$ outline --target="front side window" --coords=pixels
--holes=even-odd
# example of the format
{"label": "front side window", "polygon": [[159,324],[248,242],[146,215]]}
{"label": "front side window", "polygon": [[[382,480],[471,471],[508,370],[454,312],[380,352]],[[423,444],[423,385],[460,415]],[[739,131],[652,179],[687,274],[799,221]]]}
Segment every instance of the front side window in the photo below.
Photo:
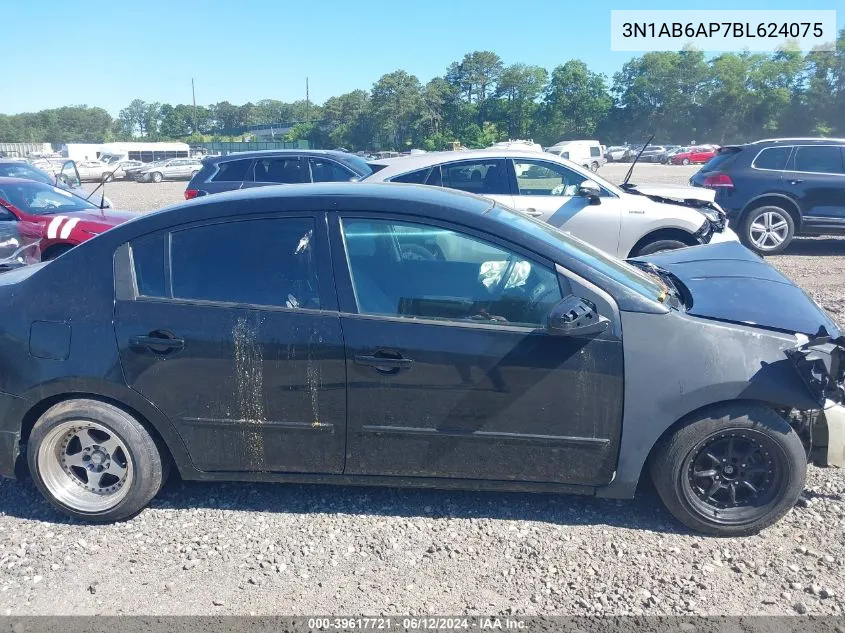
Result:
{"label": "front side window", "polygon": [[562,298],[557,275],[552,269],[529,260],[522,255],[465,234],[435,226],[379,220],[345,219],[342,223],[349,267],[359,312],[365,314],[453,321],[491,323],[529,327],[543,327],[551,308]]}
{"label": "front side window", "polygon": [[247,177],[247,173],[253,161],[250,158],[245,160],[237,160],[227,161],[219,163],[217,172],[212,179],[215,182],[243,182]]}
{"label": "front side window", "polygon": [[442,186],[481,195],[510,194],[510,189],[508,181],[507,167],[505,161],[500,159],[488,159],[475,161],[462,161],[458,163],[446,164],[441,166]]}
{"label": "front side window", "polygon": [[297,157],[286,157],[284,158],[274,158],[260,159],[255,161],[253,173],[253,181],[259,183],[269,183],[290,184],[308,182],[309,179],[302,163]]}
{"label": "front side window", "polygon": [[833,174],[844,174],[842,149],[837,146],[801,146],[796,148],[796,152],[794,160],[794,171]]}
{"label": "front side window", "polygon": [[[137,241],[131,245],[138,295],[180,299],[298,308],[319,309],[320,305],[314,250],[315,228],[313,219],[286,218],[237,221],[189,228]],[[165,288],[165,274],[167,258],[169,253],[171,289]],[[169,237],[169,249],[165,246]]]}
{"label": "front side window", "polygon": [[309,158],[312,182],[340,182],[349,181],[358,176],[355,173],[333,161],[320,158]]}
{"label": "front side window", "polygon": [[754,160],[752,166],[758,169],[779,170],[784,170],[793,147],[789,146],[777,146],[763,149]]}
{"label": "front side window", "polygon": [[528,160],[515,160],[514,166],[520,195],[551,196],[575,196],[578,186],[588,178],[564,166],[544,161]]}
{"label": "front side window", "polygon": [[[590,149],[590,153],[591,157],[599,157],[601,156],[601,152],[600,148],[595,146],[591,146]],[[662,149],[657,150],[662,152]]]}

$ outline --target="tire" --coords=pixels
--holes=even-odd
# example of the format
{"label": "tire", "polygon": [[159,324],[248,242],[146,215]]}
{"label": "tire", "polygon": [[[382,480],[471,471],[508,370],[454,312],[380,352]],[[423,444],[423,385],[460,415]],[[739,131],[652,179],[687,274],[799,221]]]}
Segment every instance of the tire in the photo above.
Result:
{"label": "tire", "polygon": [[779,253],[786,249],[793,239],[795,232],[795,224],[791,214],[782,207],[775,205],[765,205],[751,210],[745,216],[741,224],[740,239],[748,248],[762,255],[770,255]]}
{"label": "tire", "polygon": [[690,164],[690,162],[691,162],[689,158],[685,158],[682,160],[682,164],[686,166]]}
{"label": "tire", "polygon": [[75,246],[70,244],[59,244],[49,248],[42,256],[42,261],[51,261],[57,258],[70,250]]}
{"label": "tire", "polygon": [[161,173],[159,172],[153,172],[151,175],[151,181],[155,183],[159,183],[162,181],[163,177]]}
{"label": "tire", "polygon": [[656,253],[689,247],[689,245],[679,240],[667,239],[660,239],[647,243],[639,248],[633,256],[640,256],[651,255]]}
{"label": "tire", "polygon": [[[805,449],[797,435],[787,422],[773,410],[757,404],[733,403],[714,408],[699,418],[690,420],[659,442],[650,458],[649,467],[655,487],[665,506],[673,516],[693,530],[717,536],[738,536],[754,534],[776,522],[793,507],[804,487],[807,464]],[[708,474],[694,478],[693,472]],[[721,487],[710,493],[716,485]]]}
{"label": "tire", "polygon": [[594,173],[598,171],[599,167],[599,164],[596,162],[592,162],[590,166],[590,171]]}
{"label": "tire", "polygon": [[35,485],[46,499],[61,512],[70,517],[95,522],[113,522],[130,518],[142,510],[160,490],[166,478],[169,465],[163,457],[163,452],[150,434],[135,418],[116,406],[92,399],[77,399],[59,403],[47,410],[36,422],[27,444],[27,460]]}

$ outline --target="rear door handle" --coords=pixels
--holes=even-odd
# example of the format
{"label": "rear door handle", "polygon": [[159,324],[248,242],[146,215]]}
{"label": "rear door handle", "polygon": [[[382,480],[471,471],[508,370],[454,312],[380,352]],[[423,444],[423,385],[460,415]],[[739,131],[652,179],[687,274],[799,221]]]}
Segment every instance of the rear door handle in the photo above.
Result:
{"label": "rear door handle", "polygon": [[792,179],[788,182],[793,185],[802,183],[805,181],[802,179]]}
{"label": "rear door handle", "polygon": [[540,211],[534,208],[527,208],[525,211],[528,215],[533,217],[537,217],[542,215],[542,211]]}

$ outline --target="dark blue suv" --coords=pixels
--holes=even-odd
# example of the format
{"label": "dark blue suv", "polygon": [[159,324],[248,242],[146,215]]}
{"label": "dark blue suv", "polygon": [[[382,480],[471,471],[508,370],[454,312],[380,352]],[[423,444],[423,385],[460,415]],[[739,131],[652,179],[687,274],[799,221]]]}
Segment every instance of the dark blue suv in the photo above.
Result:
{"label": "dark blue suv", "polygon": [[224,156],[207,157],[203,161],[203,167],[190,181],[184,194],[187,199],[233,190],[271,185],[319,182],[353,181],[362,179],[373,172],[365,160],[355,155],[339,151],[317,150],[268,150],[236,153]]}
{"label": "dark blue suv", "polygon": [[805,138],[763,140],[743,145],[725,146],[691,178],[691,185],[715,189],[717,203],[727,212],[731,225],[745,245],[761,254],[775,254],[784,250],[795,235],[845,234],[845,139]]}

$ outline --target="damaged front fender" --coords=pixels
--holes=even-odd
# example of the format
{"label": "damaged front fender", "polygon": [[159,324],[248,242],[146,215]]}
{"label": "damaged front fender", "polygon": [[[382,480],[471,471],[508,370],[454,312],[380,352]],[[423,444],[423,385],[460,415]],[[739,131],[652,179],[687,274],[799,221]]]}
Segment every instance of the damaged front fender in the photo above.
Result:
{"label": "damaged front fender", "polygon": [[845,348],[845,337],[831,338],[823,329],[816,336],[785,352],[795,365],[797,371],[811,392],[819,401],[823,414],[816,419],[812,435],[814,448],[826,448],[826,464],[845,468]]}

